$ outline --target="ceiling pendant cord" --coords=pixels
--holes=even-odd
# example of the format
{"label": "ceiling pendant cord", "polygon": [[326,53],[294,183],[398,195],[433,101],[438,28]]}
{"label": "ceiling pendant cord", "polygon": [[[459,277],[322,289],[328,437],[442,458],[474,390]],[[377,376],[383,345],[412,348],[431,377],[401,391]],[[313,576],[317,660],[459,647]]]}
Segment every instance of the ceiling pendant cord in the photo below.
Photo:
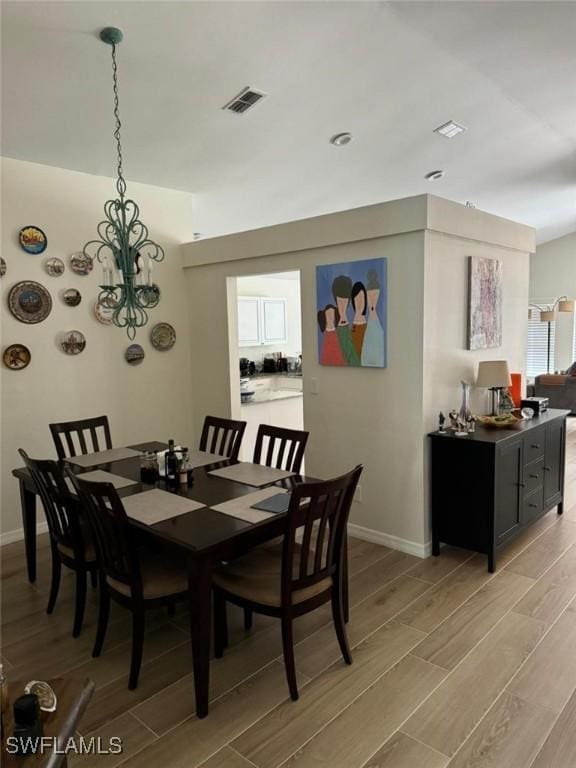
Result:
{"label": "ceiling pendant cord", "polygon": [[118,177],[116,185],[119,196],[123,200],[126,190],[126,183],[123,174],[123,161],[121,139],[121,123],[119,111],[118,78],[118,69],[116,57],[116,44],[112,42],[112,61],[113,83],[114,104],[115,130],[113,135],[115,139],[117,147],[117,175]]}

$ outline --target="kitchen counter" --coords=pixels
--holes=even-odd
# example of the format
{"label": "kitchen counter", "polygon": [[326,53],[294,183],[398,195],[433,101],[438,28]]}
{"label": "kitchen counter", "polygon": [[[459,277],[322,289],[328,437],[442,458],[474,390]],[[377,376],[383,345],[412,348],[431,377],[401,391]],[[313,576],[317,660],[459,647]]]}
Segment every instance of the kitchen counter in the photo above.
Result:
{"label": "kitchen counter", "polygon": [[273,377],[295,378],[302,379],[302,373],[284,372],[272,372],[268,373],[264,372],[258,372],[252,375],[246,374],[248,375],[240,377],[252,380],[257,380],[257,379]]}
{"label": "kitchen counter", "polygon": [[288,390],[264,390],[255,393],[253,399],[246,402],[242,402],[242,406],[250,406],[273,401],[284,400],[294,398],[302,398],[303,396],[302,391]]}

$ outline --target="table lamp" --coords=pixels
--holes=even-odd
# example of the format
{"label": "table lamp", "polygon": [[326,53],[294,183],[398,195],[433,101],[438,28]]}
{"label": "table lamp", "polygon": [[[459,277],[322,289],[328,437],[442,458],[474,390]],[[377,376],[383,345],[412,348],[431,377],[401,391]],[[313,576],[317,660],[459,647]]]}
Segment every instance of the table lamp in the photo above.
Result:
{"label": "table lamp", "polygon": [[482,388],[490,389],[492,396],[492,415],[495,416],[499,415],[499,408],[500,390],[511,386],[511,380],[507,361],[503,360],[497,361],[483,361],[479,363],[476,386]]}

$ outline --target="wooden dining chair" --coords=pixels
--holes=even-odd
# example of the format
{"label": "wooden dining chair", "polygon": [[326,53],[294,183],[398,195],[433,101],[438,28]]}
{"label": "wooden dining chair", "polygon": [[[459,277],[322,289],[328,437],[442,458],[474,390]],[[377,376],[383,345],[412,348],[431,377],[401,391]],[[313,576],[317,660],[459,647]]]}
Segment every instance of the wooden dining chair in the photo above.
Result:
{"label": "wooden dining chair", "polygon": [[220,455],[237,461],[246,425],[246,422],[210,416],[206,416],[204,423],[199,446],[200,450]]}
{"label": "wooden dining chair", "polygon": [[261,424],[258,429],[254,452],[254,463],[262,463],[267,466],[290,471],[299,474],[304,456],[305,449],[309,434],[307,431],[294,430],[268,425]]}
{"label": "wooden dining chair", "polygon": [[83,481],[80,475],[73,475],[68,469],[68,475],[76,488],[89,522],[95,545],[99,570],[99,611],[97,631],[93,652],[94,657],[100,656],[105,638],[109,616],[110,598],[132,612],[132,649],[129,679],[129,690],[137,688],[142,658],[146,610],[168,605],[171,609],[177,601],[186,599],[189,593],[186,564],[171,552],[169,558],[157,553],[147,553],[137,547],[136,531],[131,526],[120,497],[111,483]]}
{"label": "wooden dining chair", "polygon": [[73,636],[78,637],[81,631],[85,609],[87,585],[87,574],[91,575],[92,585],[96,585],[97,564],[95,550],[86,528],[82,523],[77,502],[71,495],[58,462],[51,460],[39,460],[30,458],[23,449],[18,450],[32,477],[44,509],[49,532],[52,560],[52,577],[47,611],[48,615],[53,612],[59,591],[61,576],[61,566],[65,565],[76,573],[76,591]]}
{"label": "wooden dining chair", "polygon": [[[112,448],[112,443],[109,424],[107,415],[83,420],[49,424],[49,426],[59,459],[61,460],[75,456]],[[87,442],[89,436],[91,443],[90,448]],[[99,442],[99,435],[103,441]]]}
{"label": "wooden dining chair", "polygon": [[[227,644],[227,626],[226,603],[230,602],[255,612],[280,618],[282,623],[282,641],[285,667],[291,699],[298,700],[293,641],[293,622],[295,618],[311,611],[328,601],[332,603],[332,614],[339,646],[346,664],[352,664],[352,659],[346,634],[343,599],[343,567],[346,527],[353,496],[363,468],[359,465],[350,473],[325,482],[304,483],[296,485],[291,495],[283,541],[279,544],[258,547],[243,557],[222,566],[214,573],[215,656],[220,659]],[[297,531],[302,534],[301,543],[296,542]]]}

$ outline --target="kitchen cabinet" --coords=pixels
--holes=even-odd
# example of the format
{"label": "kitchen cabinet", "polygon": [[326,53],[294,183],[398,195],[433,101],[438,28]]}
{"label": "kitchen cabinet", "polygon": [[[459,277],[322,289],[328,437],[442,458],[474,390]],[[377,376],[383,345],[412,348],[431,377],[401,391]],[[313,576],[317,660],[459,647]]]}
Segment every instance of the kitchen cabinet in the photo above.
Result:
{"label": "kitchen cabinet", "polygon": [[238,297],[238,341],[240,347],[285,344],[287,340],[287,325],[286,308],[287,300],[283,298],[255,297]]}
{"label": "kitchen cabinet", "polygon": [[238,342],[240,347],[245,346],[254,346],[259,344],[261,336],[260,323],[260,301],[258,298],[238,297]]}

